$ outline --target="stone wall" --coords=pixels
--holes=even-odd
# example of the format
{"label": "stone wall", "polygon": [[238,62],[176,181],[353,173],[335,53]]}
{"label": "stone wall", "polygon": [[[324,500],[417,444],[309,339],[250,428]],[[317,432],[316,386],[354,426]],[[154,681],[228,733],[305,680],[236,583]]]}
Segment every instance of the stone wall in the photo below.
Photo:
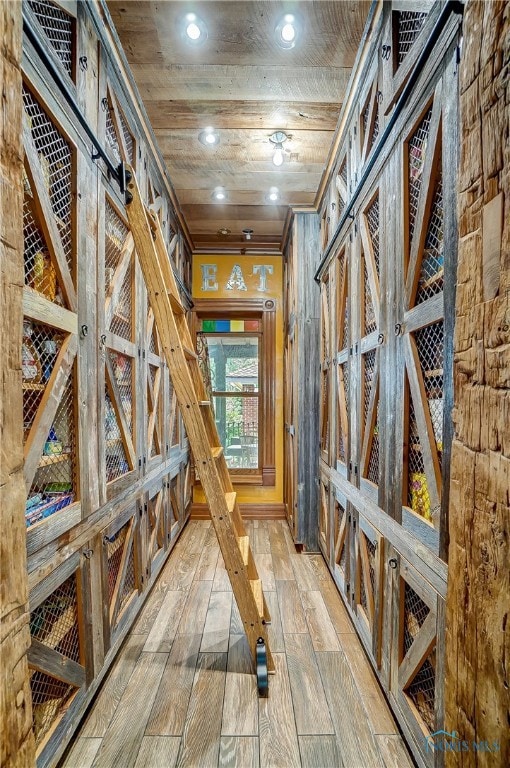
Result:
{"label": "stone wall", "polygon": [[[455,397],[454,417],[455,435],[452,453],[450,514],[449,578],[446,641],[447,672],[445,702],[447,730],[468,741],[468,750],[447,756],[449,765],[501,766],[510,764],[508,711],[510,679],[509,560],[510,428],[510,149],[509,123],[510,105],[510,3],[469,1],[465,9],[463,46],[460,67],[460,97],[459,244],[454,363]],[[472,742],[499,742],[499,754],[474,749]]]}
{"label": "stone wall", "polygon": [[26,652],[30,643],[24,508],[25,504],[25,487],[23,477],[23,432],[21,364],[23,261],[22,209],[23,201],[21,123],[22,110],[20,65],[22,30],[21,2],[0,2],[0,17],[2,105],[0,128],[0,262],[1,277],[0,308],[0,373],[2,388],[0,403],[0,426],[2,435],[0,453],[0,681],[2,743],[1,768],[30,768],[34,763],[34,742],[32,730],[32,711]]}

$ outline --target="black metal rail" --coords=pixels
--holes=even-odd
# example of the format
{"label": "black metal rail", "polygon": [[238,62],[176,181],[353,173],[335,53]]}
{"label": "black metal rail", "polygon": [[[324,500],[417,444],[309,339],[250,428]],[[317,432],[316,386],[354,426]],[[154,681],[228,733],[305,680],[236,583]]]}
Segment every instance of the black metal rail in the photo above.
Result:
{"label": "black metal rail", "polygon": [[431,52],[452,13],[462,15],[464,11],[463,3],[458,0],[449,0],[445,5],[438,18],[413,68],[383,132],[379,138],[359,181],[326,250],[314,276],[314,280],[319,284],[324,269],[328,261],[337,237],[347,220],[354,218],[354,206],[388,138],[414,87]]}
{"label": "black metal rail", "polygon": [[[23,7],[23,31],[52,78],[86,135],[93,145],[94,150],[91,156],[93,160],[102,159],[107,169],[109,177],[114,179],[118,183],[121,194],[125,196],[127,203],[127,182],[130,175],[123,162],[115,166],[101,144],[87,121],[57,66],[41,42],[38,32],[34,28],[30,19]],[[172,270],[179,288],[184,295],[190,307],[193,307],[193,301],[188,290],[172,265]]]}
{"label": "black metal rail", "polygon": [[61,73],[44,47],[26,12],[23,7],[23,30],[43,64],[52,76],[54,81],[81,127],[94,147],[95,151],[92,155],[92,160],[101,159],[105,164],[109,174],[119,184],[121,195],[126,192],[124,163],[115,166],[101,145],[97,137],[91,128],[76,101],[72,93],[62,77]]}

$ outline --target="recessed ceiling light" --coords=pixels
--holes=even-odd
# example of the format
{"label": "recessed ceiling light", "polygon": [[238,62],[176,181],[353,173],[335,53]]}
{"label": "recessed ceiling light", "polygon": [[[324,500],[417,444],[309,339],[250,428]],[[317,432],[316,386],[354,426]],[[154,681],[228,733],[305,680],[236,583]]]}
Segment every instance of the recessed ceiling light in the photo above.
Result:
{"label": "recessed ceiling light", "polygon": [[219,202],[225,201],[227,199],[227,195],[226,192],[223,187],[217,187],[213,192],[213,199]]}
{"label": "recessed ceiling light", "polygon": [[274,202],[275,202],[279,199],[279,195],[278,190],[276,187],[272,187],[269,191],[268,197],[269,201]]}
{"label": "recessed ceiling light", "polygon": [[193,13],[189,13],[184,18],[182,31],[184,39],[191,44],[201,44],[207,37],[207,30],[203,20]]}
{"label": "recessed ceiling light", "polygon": [[204,129],[199,135],[199,141],[206,146],[213,146],[219,144],[219,134],[214,128],[209,126]]}
{"label": "recessed ceiling light", "polygon": [[299,33],[299,29],[295,15],[290,14],[286,14],[280,21],[275,30],[276,40],[279,46],[286,49],[290,49],[295,46]]}

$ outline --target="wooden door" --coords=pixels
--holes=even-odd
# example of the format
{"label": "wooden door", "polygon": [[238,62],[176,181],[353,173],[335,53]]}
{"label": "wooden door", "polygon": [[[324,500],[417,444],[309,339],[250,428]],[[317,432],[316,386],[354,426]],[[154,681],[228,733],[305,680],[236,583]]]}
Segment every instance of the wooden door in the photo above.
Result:
{"label": "wooden door", "polygon": [[33,726],[38,754],[44,748],[63,716],[67,712],[86,685],[82,574],[79,565],[79,556],[73,556],[66,565],[41,584],[31,598],[30,613],[31,646],[28,651],[29,674],[32,697]]}
{"label": "wooden door", "polygon": [[402,287],[403,299],[403,322],[400,328],[401,358],[404,371],[403,444],[402,449],[402,523],[434,551],[438,553],[441,515],[443,434],[444,354],[444,310],[443,287],[444,265],[444,227],[442,149],[442,100],[440,83],[436,88],[433,99],[426,105],[404,143],[402,157],[404,176],[404,222],[405,282]]}
{"label": "wooden door", "polygon": [[123,618],[128,616],[130,606],[133,602],[142,586],[142,577],[145,582],[144,576],[141,572],[141,551],[139,533],[139,522],[143,517],[143,503],[141,500],[136,507],[130,509],[103,532],[103,567],[104,623],[106,636],[105,641],[105,648],[112,646],[121,628]]}
{"label": "wooden door", "polygon": [[285,313],[284,356],[284,422],[285,426],[284,445],[284,453],[285,461],[284,470],[285,480],[284,484],[285,494],[284,498],[287,520],[295,538],[298,534],[296,517],[297,501],[298,464],[296,426],[298,411],[298,335],[296,298],[296,255],[294,241],[290,242],[288,250],[288,255],[285,265]]}
{"label": "wooden door", "polygon": [[435,754],[428,744],[428,736],[442,727],[442,695],[441,690],[444,673],[443,660],[438,638],[438,623],[442,615],[442,600],[410,563],[403,558],[397,556],[389,559],[395,574],[393,598],[395,610],[393,628],[390,691],[405,723],[406,734],[413,744],[413,750],[419,754],[423,765],[431,766],[441,764],[441,755]]}
{"label": "wooden door", "polygon": [[359,439],[360,453],[359,462],[360,488],[378,502],[378,490],[382,456],[379,435],[380,424],[379,415],[379,378],[380,362],[379,347],[385,338],[380,332],[380,281],[379,204],[380,190],[377,188],[363,207],[359,217],[360,245],[360,275],[361,289],[360,338],[361,370],[360,376],[361,390],[360,424],[361,432]]}
{"label": "wooden door", "polygon": [[104,479],[109,499],[127,482],[133,481],[131,474],[139,471],[136,449],[137,401],[138,350],[135,341],[135,325],[137,306],[135,299],[135,254],[132,236],[120,211],[107,196],[105,200],[104,262],[104,332],[101,338],[101,345],[105,376],[104,411]]}
{"label": "wooden door", "polygon": [[80,516],[79,504],[78,443],[76,405],[76,391],[78,335],[75,228],[73,193],[75,182],[75,149],[59,126],[28,88],[23,86],[25,160],[23,220],[24,248],[24,323],[22,356],[23,396],[24,473],[28,498],[26,516],[27,525],[46,526],[54,514],[78,521]]}
{"label": "wooden door", "polygon": [[349,275],[349,258],[350,250],[348,236],[340,248],[339,253],[334,263],[336,272],[335,331],[336,371],[336,410],[335,461],[339,471],[343,476],[347,477],[349,464],[351,460],[350,455],[350,365],[349,347],[350,343],[350,298]]}

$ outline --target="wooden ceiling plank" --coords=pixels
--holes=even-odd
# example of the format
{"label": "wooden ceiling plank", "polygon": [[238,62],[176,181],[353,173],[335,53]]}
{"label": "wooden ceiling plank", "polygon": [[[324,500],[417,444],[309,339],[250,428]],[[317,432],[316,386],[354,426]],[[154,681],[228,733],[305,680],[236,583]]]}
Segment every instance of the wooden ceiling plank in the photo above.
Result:
{"label": "wooden ceiling plank", "polygon": [[189,2],[108,2],[109,9],[119,34],[123,42],[131,65],[156,63],[177,64],[196,62],[210,64],[228,62],[243,65],[256,65],[262,60],[272,60],[283,66],[289,62],[303,66],[352,67],[370,2],[324,0],[318,3],[299,3],[294,11],[299,18],[302,31],[300,45],[291,50],[281,49],[276,43],[275,28],[285,11],[283,3],[270,0],[263,2],[208,1],[193,3],[193,10],[207,25],[208,39],[199,47],[190,47],[181,37],[182,24],[185,14],[190,11]]}
{"label": "wooden ceiling plank", "polygon": [[276,128],[288,131],[335,131],[341,104],[333,104],[325,102],[311,103],[279,103],[251,100],[214,101],[198,100],[173,100],[158,101],[145,100],[144,104],[155,132],[168,130],[191,129],[198,131],[211,124],[217,129],[250,130],[268,130]]}
{"label": "wooden ceiling plank", "polygon": [[333,103],[341,101],[346,89],[350,74],[350,68],[333,69],[321,67],[282,67],[271,63],[247,67],[228,65],[196,65],[160,67],[152,65],[142,65],[133,67],[133,73],[144,100],[158,100],[181,99],[214,101],[218,100],[237,101],[241,93],[245,100],[263,100],[271,102],[297,102],[322,103],[326,101]]}

